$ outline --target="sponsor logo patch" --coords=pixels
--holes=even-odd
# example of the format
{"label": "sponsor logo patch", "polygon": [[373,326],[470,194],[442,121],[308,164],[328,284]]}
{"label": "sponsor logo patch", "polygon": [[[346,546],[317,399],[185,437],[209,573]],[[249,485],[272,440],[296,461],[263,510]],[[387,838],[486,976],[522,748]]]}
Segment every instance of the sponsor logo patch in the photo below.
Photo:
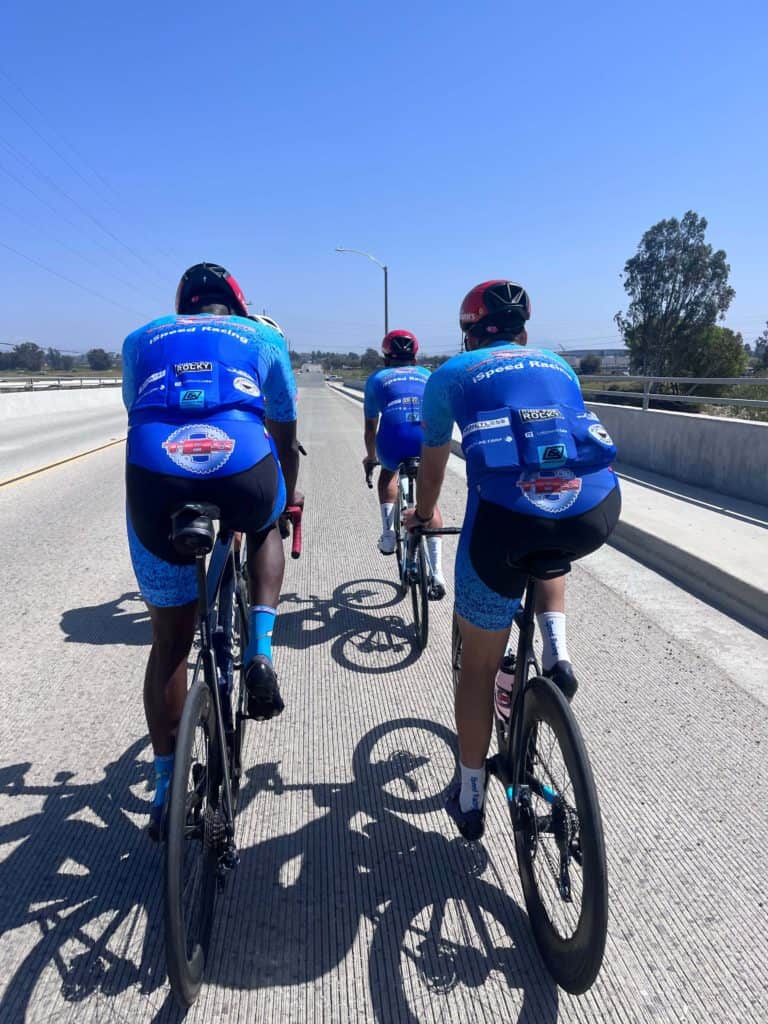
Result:
{"label": "sponsor logo patch", "polygon": [[610,436],[601,423],[596,423],[589,427],[589,434],[600,443],[608,447],[613,446],[613,442]]}
{"label": "sponsor logo patch", "polygon": [[255,396],[259,396],[261,393],[260,389],[256,383],[248,378],[242,376],[238,376],[233,381],[233,387],[243,393]]}
{"label": "sponsor logo patch", "polygon": [[138,390],[138,395],[141,395],[149,385],[163,379],[165,375],[165,370],[160,370],[150,375],[143,381]]}
{"label": "sponsor logo patch", "polygon": [[523,409],[519,410],[519,416],[523,422],[541,421],[560,417],[561,413],[558,409],[552,409],[543,408],[539,409]]}
{"label": "sponsor logo patch", "polygon": [[188,362],[176,363],[173,367],[175,374],[178,375],[185,373],[212,372],[213,364],[209,361],[190,361]]}
{"label": "sponsor logo patch", "polygon": [[524,473],[517,482],[517,486],[531,504],[543,511],[554,513],[559,513],[571,507],[577,500],[582,488],[582,480],[571,471],[566,469],[543,470]]}
{"label": "sponsor logo patch", "polygon": [[477,431],[509,427],[509,421],[507,417],[502,417],[489,420],[478,421],[467,425],[462,431],[463,436],[469,435]]}
{"label": "sponsor logo patch", "polygon": [[221,428],[208,424],[194,424],[183,426],[170,434],[162,446],[169,458],[180,468],[199,475],[207,475],[221,468],[229,459],[235,447],[235,440],[227,435]]}
{"label": "sponsor logo patch", "polygon": [[564,465],[566,461],[566,446],[563,444],[554,444],[550,445],[538,446],[538,455],[540,464],[548,468],[552,468]]}
{"label": "sponsor logo patch", "polygon": [[180,395],[180,406],[187,408],[203,408],[205,405],[205,389],[184,389]]}

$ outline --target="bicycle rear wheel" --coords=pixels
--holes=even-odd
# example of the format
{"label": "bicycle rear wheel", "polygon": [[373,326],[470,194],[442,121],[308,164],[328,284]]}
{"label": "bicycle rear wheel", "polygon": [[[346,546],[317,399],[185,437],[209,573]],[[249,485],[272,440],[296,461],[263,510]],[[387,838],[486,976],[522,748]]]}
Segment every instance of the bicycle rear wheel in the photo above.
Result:
{"label": "bicycle rear wheel", "polygon": [[410,582],[411,596],[417,643],[422,652],[426,647],[429,627],[429,607],[428,594],[429,584],[427,570],[427,560],[426,545],[423,537],[420,537],[415,551],[415,570],[414,575]]}
{"label": "bicycle rear wheel", "polygon": [[212,927],[218,865],[217,828],[220,824],[220,762],[219,741],[214,706],[205,681],[199,673],[186,699],[177,737],[174,771],[170,793],[165,865],[165,939],[168,976],[173,993],[183,1008],[194,1003],[201,987]]}
{"label": "bicycle rear wheel", "polygon": [[250,602],[245,549],[245,534],[241,546],[241,559],[236,578],[234,609],[234,641],[237,654],[235,660],[235,670],[239,682],[232,695],[234,716],[234,730],[230,753],[230,779],[233,817],[237,812],[242,773],[242,756],[247,718],[246,709],[247,697],[245,685],[245,652],[249,643],[250,627],[249,614]]}
{"label": "bicycle rear wheel", "polygon": [[579,995],[590,987],[599,973],[605,948],[608,916],[607,867],[600,810],[593,775],[580,730],[568,702],[549,680],[535,676],[524,695],[522,736],[522,778],[516,779],[516,786],[528,787],[515,836],[518,864],[531,927],[542,956],[555,981],[567,991]]}

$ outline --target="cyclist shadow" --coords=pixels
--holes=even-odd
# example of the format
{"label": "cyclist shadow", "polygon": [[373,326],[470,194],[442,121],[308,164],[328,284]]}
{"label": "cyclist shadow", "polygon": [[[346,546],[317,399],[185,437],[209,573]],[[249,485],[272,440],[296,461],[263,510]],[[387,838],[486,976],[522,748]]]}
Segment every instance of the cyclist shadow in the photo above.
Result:
{"label": "cyclist shadow", "polygon": [[[235,882],[217,916],[220,938],[212,946],[230,950],[210,964],[206,980],[231,989],[246,989],[306,984],[340,967],[357,941],[370,941],[367,976],[376,1021],[417,1022],[420,1002],[471,998],[466,991],[501,983],[508,1017],[512,1003],[521,1022],[557,1020],[557,990],[538,957],[524,912],[502,891],[481,877],[488,863],[484,848],[417,827],[409,818],[442,810],[445,792],[436,790],[435,777],[455,762],[455,738],[449,730],[426,720],[404,719],[375,728],[360,740],[353,756],[353,783],[297,785],[283,780],[277,764],[253,769],[242,792],[243,814],[284,816],[269,805],[272,800],[311,797],[316,818],[292,833],[276,836],[243,850]],[[374,748],[389,733],[416,729],[445,744],[437,773],[429,752],[398,749],[380,758]],[[247,920],[248,940],[234,947],[232,923]],[[429,794],[421,788],[425,778],[431,782]]]}
{"label": "cyclist shadow", "polygon": [[98,605],[68,610],[62,613],[60,627],[68,642],[95,645],[115,645],[134,646],[149,645],[151,638],[149,618],[145,604],[139,592],[128,591],[111,601]]}
{"label": "cyclist shadow", "polygon": [[[28,784],[31,763],[12,765],[0,770],[0,796],[17,799],[22,815],[0,827],[0,844],[14,844],[0,866],[0,935],[21,929],[20,945],[28,943],[30,927],[40,935],[10,978],[0,999],[0,1020],[25,1019],[26,1010],[51,997],[52,969],[59,975],[61,997],[69,1004],[93,1000],[110,1007],[117,996],[135,986],[144,994],[153,993],[166,979],[162,951],[161,907],[155,882],[161,859],[144,835],[151,764],[139,757],[147,742],[146,737],[132,744],[118,760],[106,766],[101,782],[77,784],[73,772],[59,771],[50,785]],[[137,944],[135,935],[142,930],[144,939]]]}
{"label": "cyclist shadow", "polygon": [[[416,643],[413,625],[393,611],[402,602],[397,586],[391,581],[364,579],[343,584],[335,588],[330,598],[311,595],[305,598],[295,593],[283,594],[275,626],[275,645],[301,650],[328,644],[334,661],[343,668],[366,674],[397,672],[415,662],[421,653]],[[296,611],[287,610],[294,605],[299,606]]]}

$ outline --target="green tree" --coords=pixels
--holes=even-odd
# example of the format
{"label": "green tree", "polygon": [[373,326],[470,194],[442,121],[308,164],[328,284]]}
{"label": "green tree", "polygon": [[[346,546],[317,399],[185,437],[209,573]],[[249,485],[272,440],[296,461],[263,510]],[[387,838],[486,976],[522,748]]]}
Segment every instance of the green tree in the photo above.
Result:
{"label": "green tree", "polygon": [[768,369],[768,321],[766,327],[761,334],[754,342],[753,351],[754,357],[757,361],[758,368]]}
{"label": "green tree", "polygon": [[378,368],[382,365],[382,361],[380,353],[374,349],[369,347],[361,357],[360,360],[360,365],[362,369],[372,370]]}
{"label": "green tree", "polygon": [[112,368],[112,357],[104,350],[99,348],[89,350],[86,354],[87,361],[90,368],[95,371],[104,371]]}
{"label": "green tree", "polygon": [[681,348],[679,355],[680,361],[680,375],[698,377],[734,377],[744,375],[749,359],[740,334],[722,326],[712,326],[687,339],[687,344]]}
{"label": "green tree", "polygon": [[61,355],[61,364],[59,368],[64,371],[70,371],[73,369],[75,361],[73,355]]}
{"label": "green tree", "polygon": [[595,353],[590,353],[580,359],[579,370],[580,374],[599,374],[602,366],[602,359]]}
{"label": "green tree", "polygon": [[644,233],[635,255],[626,262],[624,270],[624,287],[631,300],[626,311],[617,313],[615,319],[629,349],[632,371],[648,375],[680,375],[687,354],[699,344],[705,345],[701,338],[727,310],[736,292],[728,284],[729,267],[724,250],[715,250],[705,241],[706,219],[689,210],[680,221],[675,218],[660,221]]}
{"label": "green tree", "polygon": [[16,367],[30,372],[39,372],[43,366],[45,353],[41,347],[32,342],[24,342],[14,347],[13,352]]}

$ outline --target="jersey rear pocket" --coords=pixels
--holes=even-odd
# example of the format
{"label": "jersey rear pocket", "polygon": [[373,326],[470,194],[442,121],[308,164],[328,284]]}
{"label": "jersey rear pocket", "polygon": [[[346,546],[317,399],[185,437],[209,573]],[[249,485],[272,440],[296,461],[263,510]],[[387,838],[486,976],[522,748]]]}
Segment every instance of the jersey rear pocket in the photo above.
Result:
{"label": "jersey rear pocket", "polygon": [[466,425],[462,430],[462,445],[467,462],[468,470],[471,474],[492,471],[497,472],[519,469],[521,465],[518,447],[514,434],[509,407],[478,412],[474,421]]}

